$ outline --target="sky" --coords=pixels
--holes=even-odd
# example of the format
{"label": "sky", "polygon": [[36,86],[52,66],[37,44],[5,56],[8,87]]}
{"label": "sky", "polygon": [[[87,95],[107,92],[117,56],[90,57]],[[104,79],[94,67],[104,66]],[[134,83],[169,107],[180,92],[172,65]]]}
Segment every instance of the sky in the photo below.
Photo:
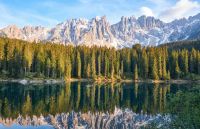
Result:
{"label": "sky", "polygon": [[165,22],[169,22],[173,20],[185,17],[192,16],[200,12],[200,0],[0,0],[0,28],[2,28],[9,25],[14,24],[21,27],[28,25],[37,26],[39,25],[47,27],[52,27],[59,23],[60,23],[68,19],[77,18],[82,18],[91,19],[97,16],[106,16],[110,23],[112,24],[116,23],[120,20],[121,16],[133,16],[138,17],[142,15],[153,16],[159,18]]}

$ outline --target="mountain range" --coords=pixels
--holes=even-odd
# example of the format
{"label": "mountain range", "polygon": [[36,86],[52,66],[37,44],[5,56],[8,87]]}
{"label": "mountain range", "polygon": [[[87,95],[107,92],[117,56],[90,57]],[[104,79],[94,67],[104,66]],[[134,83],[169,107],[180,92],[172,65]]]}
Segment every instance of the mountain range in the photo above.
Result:
{"label": "mountain range", "polygon": [[84,19],[71,19],[56,25],[55,27],[50,28],[39,26],[27,26],[20,28],[15,25],[10,25],[4,28],[0,29],[0,37],[6,37],[11,38],[20,39],[31,42],[50,42],[62,44],[85,45],[90,46],[94,45],[101,46],[105,46],[119,48],[128,47],[132,47],[132,44],[139,43],[145,46],[149,45],[152,46],[156,46],[168,42],[180,41],[185,40],[196,40],[200,39],[200,12],[199,14],[185,18],[175,20],[171,22],[167,23],[155,18],[156,17],[142,16],[137,18],[133,16],[131,17],[125,17],[123,16],[119,22],[115,24],[110,24],[105,16],[101,17],[97,17],[90,20]]}

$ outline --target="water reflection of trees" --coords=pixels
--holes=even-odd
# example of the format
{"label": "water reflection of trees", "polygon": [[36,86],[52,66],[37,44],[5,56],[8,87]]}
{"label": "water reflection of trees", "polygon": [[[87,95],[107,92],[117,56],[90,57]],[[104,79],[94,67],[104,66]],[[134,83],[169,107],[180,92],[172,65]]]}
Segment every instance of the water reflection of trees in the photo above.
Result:
{"label": "water reflection of trees", "polygon": [[[132,109],[135,112],[139,113],[141,112],[154,114],[160,112],[164,111],[167,100],[167,95],[170,91],[170,85],[162,84],[135,84],[131,83],[127,84],[124,83],[120,84],[90,84],[77,82],[75,83],[67,83],[64,85],[38,86],[31,86],[25,87],[18,84],[1,84],[0,91],[0,111],[2,117],[15,117],[19,114],[26,115],[31,115],[50,114],[54,115],[57,113],[75,111],[88,112],[86,111],[97,112],[101,111],[106,112],[113,112],[116,106],[123,109],[126,108]],[[175,92],[181,87],[174,88],[173,86],[173,92]]]}

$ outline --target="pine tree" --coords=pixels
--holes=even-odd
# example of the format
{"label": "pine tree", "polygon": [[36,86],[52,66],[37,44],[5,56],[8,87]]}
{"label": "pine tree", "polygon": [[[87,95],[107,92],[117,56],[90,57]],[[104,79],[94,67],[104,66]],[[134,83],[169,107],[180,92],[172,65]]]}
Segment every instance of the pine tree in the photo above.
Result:
{"label": "pine tree", "polygon": [[81,78],[81,60],[79,51],[77,51],[76,62],[76,76],[79,78]]}
{"label": "pine tree", "polygon": [[93,50],[91,60],[91,68],[92,78],[95,78],[96,76],[96,67],[95,54]]}
{"label": "pine tree", "polygon": [[9,67],[9,72],[11,76],[18,77],[22,77],[23,75],[23,71],[22,73],[23,69],[22,71],[23,66],[21,65],[22,63],[22,57],[20,52],[16,46],[15,47],[13,53],[13,57],[11,58],[13,58],[11,62],[10,60]]}
{"label": "pine tree", "polygon": [[116,53],[116,56],[115,69],[117,77],[120,77],[120,62],[121,64],[120,59],[120,54],[118,53]]}
{"label": "pine tree", "polygon": [[[138,59],[139,61],[137,52],[134,48],[132,51],[132,59],[131,64],[132,62],[131,67],[134,68],[135,66],[135,64],[139,62]],[[134,70],[133,68],[131,72],[134,72]],[[144,55],[143,54],[143,56],[144,56]],[[126,58],[126,57],[125,56],[125,58]]]}
{"label": "pine tree", "polygon": [[0,73],[1,73],[3,68],[3,64],[4,52],[4,43],[0,41]]}
{"label": "pine tree", "polygon": [[198,66],[198,73],[200,76],[200,52],[198,52],[198,61],[197,66],[198,64],[197,68]]}
{"label": "pine tree", "polygon": [[138,80],[138,69],[137,64],[135,64],[134,71],[134,80]]}
{"label": "pine tree", "polygon": [[104,75],[105,77],[109,76],[109,61],[107,55],[105,55],[105,59],[104,62],[105,60],[104,64],[105,62],[104,69],[105,67],[104,71]]}
{"label": "pine tree", "polygon": [[178,63],[178,61],[176,61],[175,68],[175,72],[176,78],[180,78],[180,69]]}
{"label": "pine tree", "polygon": [[189,67],[188,64],[188,51],[186,49],[184,52],[184,73],[187,74],[188,72]]}
{"label": "pine tree", "polygon": [[162,72],[163,72],[162,67],[163,69],[162,64],[162,55],[159,51],[158,62],[158,74],[159,78],[163,77]]}
{"label": "pine tree", "polygon": [[58,62],[58,74],[59,72],[58,77],[60,78],[64,77],[65,69],[65,61],[63,56],[61,55],[59,55],[58,60],[59,64]]}
{"label": "pine tree", "polygon": [[111,72],[111,79],[114,79],[114,73],[115,73],[114,69],[114,65],[112,65]]}
{"label": "pine tree", "polygon": [[56,55],[54,51],[50,51],[49,56],[50,58],[51,56],[51,70],[50,77],[51,77],[55,78],[56,76]]}
{"label": "pine tree", "polygon": [[99,53],[98,58],[98,76],[101,76],[101,55]]}
{"label": "pine tree", "polygon": [[195,63],[196,55],[196,51],[193,47],[191,54],[190,55],[190,71],[191,73],[195,73],[196,72],[195,69],[196,61]]}
{"label": "pine tree", "polygon": [[34,71],[38,73],[37,74],[39,77],[41,73],[42,74],[44,71],[44,66],[43,68],[45,61],[43,47],[40,46],[40,48],[39,46],[35,53],[35,55],[34,59],[35,57],[34,62]]}
{"label": "pine tree", "polygon": [[121,61],[121,62],[120,75],[122,78],[124,73],[124,68],[123,61]]}
{"label": "pine tree", "polygon": [[165,57],[166,59],[165,54],[162,59],[163,59],[162,62],[162,77],[163,79],[167,79],[167,71],[166,68],[167,70],[166,65],[166,61]]}
{"label": "pine tree", "polygon": [[168,70],[167,74],[166,79],[169,80],[171,79],[170,75],[170,71]]}
{"label": "pine tree", "polygon": [[152,79],[157,80],[159,79],[158,73],[157,64],[156,58],[154,58],[153,61],[152,76]]}
{"label": "pine tree", "polygon": [[179,78],[181,73],[181,71],[179,65],[178,52],[176,51],[172,51],[171,59],[170,63],[171,62],[170,66],[171,64],[171,71],[170,71],[172,75],[173,78]]}
{"label": "pine tree", "polygon": [[30,72],[30,68],[32,64],[32,61],[33,57],[32,52],[30,46],[31,45],[26,44],[28,45],[24,45],[22,56],[23,64],[25,76],[26,76],[27,72]]}
{"label": "pine tree", "polygon": [[129,72],[130,70],[131,59],[130,56],[130,50],[127,50],[125,56],[126,54],[125,63],[125,68],[126,72]]}
{"label": "pine tree", "polygon": [[8,43],[4,43],[6,44],[2,47],[4,47],[3,50],[3,62],[4,60],[3,64],[2,62],[4,71],[7,71],[8,67],[8,62],[9,58],[8,60],[8,55],[9,51],[8,53],[9,49]]}
{"label": "pine tree", "polygon": [[91,67],[89,62],[87,65],[86,75],[88,79],[89,78],[91,77]]}
{"label": "pine tree", "polygon": [[182,50],[179,54],[179,62],[180,70],[184,72],[184,75],[187,75],[188,71],[188,51],[186,50]]}
{"label": "pine tree", "polygon": [[89,58],[87,50],[84,49],[83,54],[83,74],[85,78],[87,78],[87,74],[88,60],[88,56]]}
{"label": "pine tree", "polygon": [[148,59],[145,49],[143,49],[142,54],[142,68],[143,76],[145,79],[148,78],[148,72],[149,68]]}
{"label": "pine tree", "polygon": [[50,77],[50,74],[51,62],[49,58],[47,58],[46,61],[45,65],[46,67],[46,77]]}
{"label": "pine tree", "polygon": [[66,58],[66,62],[65,65],[66,63],[65,70],[65,78],[70,79],[71,77],[72,68],[71,65],[71,60],[69,56],[67,54]]}

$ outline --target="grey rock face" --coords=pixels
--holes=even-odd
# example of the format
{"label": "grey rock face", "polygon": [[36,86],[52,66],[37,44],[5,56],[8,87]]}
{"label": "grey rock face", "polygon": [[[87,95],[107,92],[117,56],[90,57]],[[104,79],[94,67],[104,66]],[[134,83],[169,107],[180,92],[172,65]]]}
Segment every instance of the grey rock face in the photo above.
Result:
{"label": "grey rock face", "polygon": [[157,45],[168,42],[182,40],[191,40],[200,39],[200,14],[189,17],[188,19],[184,18],[173,21],[169,23],[165,23],[160,20],[153,17],[142,16],[138,18],[133,17],[125,17],[123,16],[119,22],[113,25],[110,25],[105,16],[101,17],[102,18],[97,17],[90,20],[82,19],[72,19],[65,22],[59,24],[52,28],[47,28],[39,26],[34,27],[30,26],[27,26],[23,28],[18,28],[17,26],[13,25],[4,28],[0,30],[0,37],[6,37],[20,39],[32,42],[37,42],[41,41],[44,42],[48,41],[56,43],[65,44],[83,45],[92,46],[92,45],[113,47],[117,48],[128,47],[132,47],[132,45],[136,43],[140,43],[143,45]]}

